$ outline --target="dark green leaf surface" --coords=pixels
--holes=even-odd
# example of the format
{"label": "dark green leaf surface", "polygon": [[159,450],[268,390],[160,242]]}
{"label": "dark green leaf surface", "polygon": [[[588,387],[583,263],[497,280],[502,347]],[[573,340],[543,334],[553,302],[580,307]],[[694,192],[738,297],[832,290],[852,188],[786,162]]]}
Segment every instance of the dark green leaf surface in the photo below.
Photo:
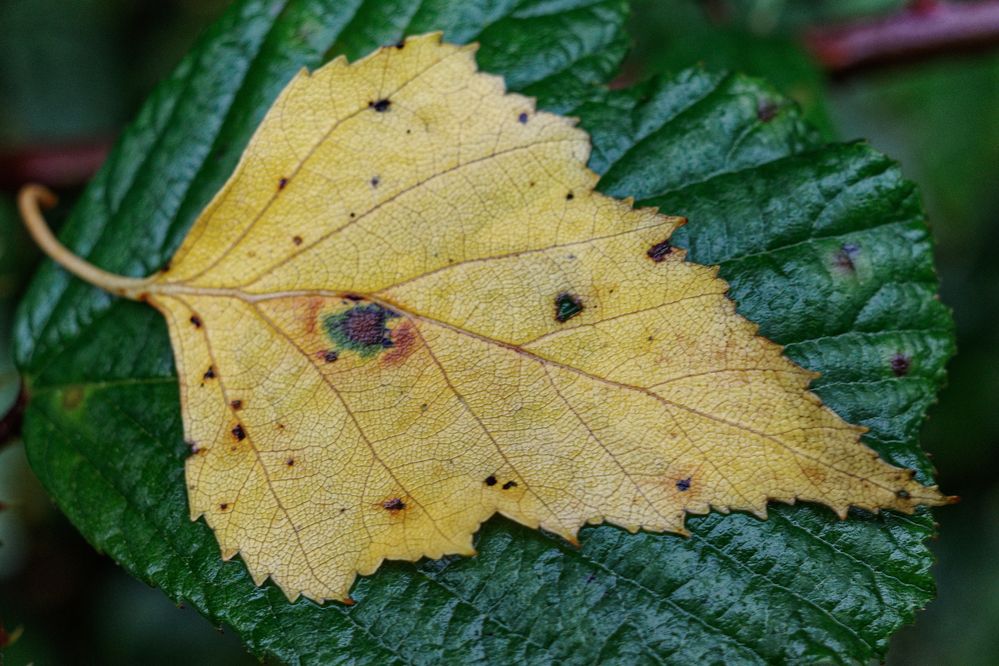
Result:
{"label": "dark green leaf surface", "polygon": [[[739,514],[690,518],[691,537],[627,533],[609,526],[583,529],[580,548],[496,518],[483,527],[476,557],[387,565],[355,585],[355,607],[288,600],[270,583],[256,589],[239,559],[224,564],[210,529],[187,518],[178,391],[164,323],[151,308],[110,298],[48,265],[40,271],[20,311],[17,326],[18,359],[33,389],[25,433],[32,466],[59,505],[90,541],[137,576],[239,633],[253,652],[286,663],[753,663],[824,660],[853,663],[883,654],[889,635],[934,595],[925,540],[933,531],[928,511],[915,516],[854,514],[843,523],[825,508],[774,506],[767,522]],[[505,75],[511,88],[538,96],[541,106],[577,114],[594,138],[593,168],[603,174],[602,190],[691,218],[677,238],[698,262],[721,264],[740,309],[801,364],[824,373],[815,390],[843,417],[871,428],[867,441],[895,463],[918,467],[924,482],[930,471],[914,440],[919,424],[943,379],[943,365],[953,348],[949,313],[937,302],[929,239],[916,193],[892,162],[861,144],[821,147],[794,107],[759,82],[693,70],[628,91],[600,92],[592,84],[610,78],[622,50],[624,6],[616,0],[267,2],[249,0],[236,4],[154,95],[84,196],[62,235],[70,247],[108,270],[134,275],[149,274],[168,259],[201,208],[226,179],[253,129],[281,87],[300,66],[316,66],[333,53],[357,56],[406,34],[441,28],[452,41],[480,40],[482,68]],[[907,374],[897,377],[892,360],[908,358]]]}

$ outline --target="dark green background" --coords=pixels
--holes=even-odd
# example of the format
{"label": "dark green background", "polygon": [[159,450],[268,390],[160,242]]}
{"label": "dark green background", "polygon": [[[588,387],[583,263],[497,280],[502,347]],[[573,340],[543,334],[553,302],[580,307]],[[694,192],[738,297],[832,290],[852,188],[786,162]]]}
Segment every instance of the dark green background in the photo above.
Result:
{"label": "dark green background", "polygon": [[[624,72],[632,80],[648,72],[676,70],[702,60],[710,67],[738,67],[768,78],[803,104],[807,116],[829,137],[869,137],[875,146],[902,160],[905,173],[920,184],[936,237],[944,300],[956,309],[961,354],[951,365],[951,382],[924,433],[923,447],[934,454],[944,489],[964,496],[963,504],[936,513],[944,538],[933,547],[942,560],[936,571],[941,598],[896,638],[888,657],[901,663],[993,663],[998,642],[992,629],[999,621],[999,573],[994,564],[999,552],[994,464],[999,419],[991,402],[999,389],[996,314],[999,304],[999,270],[988,255],[999,239],[999,55],[992,53],[946,57],[829,84],[790,38],[805,24],[841,18],[845,4],[855,13],[890,9],[900,3],[870,1],[845,3],[741,3],[724,24],[710,22],[691,2],[639,2],[632,30],[638,45]],[[0,500],[16,506],[0,515],[0,616],[8,627],[23,624],[27,629],[11,659],[33,658],[38,663],[60,663],[85,655],[123,664],[156,653],[164,657],[239,661],[245,657],[230,636],[221,638],[191,611],[178,612],[158,591],[145,588],[93,553],[51,508],[32,482],[16,446],[0,451]],[[219,9],[211,3],[157,3],[156,10],[143,3],[22,0],[0,6],[0,74],[4,103],[0,116],[0,139],[6,146],[111,135],[132,115],[153,82],[171,68],[198,31]],[[7,251],[0,254],[0,297],[9,302],[17,292],[30,252],[19,242],[9,207],[0,210],[0,229]],[[0,345],[8,342],[9,310],[0,311]],[[9,393],[10,371],[0,358],[0,385]]]}

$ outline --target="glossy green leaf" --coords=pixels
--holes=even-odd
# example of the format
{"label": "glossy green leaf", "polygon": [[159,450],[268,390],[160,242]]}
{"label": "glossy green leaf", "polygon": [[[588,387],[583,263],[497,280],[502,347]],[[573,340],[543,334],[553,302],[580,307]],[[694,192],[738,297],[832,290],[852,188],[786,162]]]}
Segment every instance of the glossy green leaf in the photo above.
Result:
{"label": "glossy green leaf", "polygon": [[[157,313],[139,304],[118,301],[47,265],[38,273],[17,321],[17,358],[33,389],[25,432],[31,464],[57,503],[88,539],[135,575],[239,633],[254,654],[288,663],[755,663],[822,660],[853,663],[882,655],[890,635],[934,595],[925,540],[933,531],[930,515],[860,514],[842,522],[824,508],[774,506],[768,521],[741,514],[692,518],[692,537],[624,532],[608,526],[583,529],[581,548],[496,518],[483,527],[476,557],[387,565],[355,586],[353,607],[288,601],[273,584],[255,588],[240,560],[223,563],[210,529],[187,519],[178,392],[165,327]],[[603,174],[602,190],[691,218],[677,238],[699,262],[720,264],[741,310],[803,365],[823,373],[814,388],[840,415],[871,428],[867,441],[895,463],[918,467],[925,482],[930,470],[914,439],[920,423],[943,378],[943,365],[953,350],[950,315],[937,300],[929,237],[917,194],[892,162],[862,144],[821,146],[794,107],[759,81],[692,70],[627,91],[603,92],[593,85],[610,77],[621,54],[623,3],[591,0],[327,2],[245,2],[236,4],[153,96],[81,201],[62,235],[70,247],[104,268],[126,274],[147,275],[168,258],[200,209],[227,177],[254,127],[285,81],[302,65],[313,67],[333,53],[362,54],[405,33],[443,28],[449,40],[481,40],[480,64],[553,109],[577,114],[594,138],[593,168]]]}

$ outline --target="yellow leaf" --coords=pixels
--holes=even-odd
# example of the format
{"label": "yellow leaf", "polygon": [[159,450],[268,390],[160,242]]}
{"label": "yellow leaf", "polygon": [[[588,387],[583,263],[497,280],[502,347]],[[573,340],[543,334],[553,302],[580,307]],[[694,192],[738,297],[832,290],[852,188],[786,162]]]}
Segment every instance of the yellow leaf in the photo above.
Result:
{"label": "yellow leaf", "polygon": [[186,436],[193,450],[185,468],[192,520],[204,516],[228,559],[239,553],[258,584],[270,577],[291,597],[346,600],[356,574],[372,574],[384,560],[474,554],[472,536],[494,512],[574,541],[581,525],[606,521],[626,528],[684,533],[685,514],[744,509],[765,518],[768,499],[821,501],[845,518],[848,506],[911,512],[917,504],[940,505],[950,499],[912,480],[912,471],[891,467],[858,440],[864,429],[845,423],[806,389],[815,375],[796,366],[735,311],[715,268],[692,264],[667,239],[683,221],[593,192],[598,177],[586,167],[590,140],[567,119],[535,110],[531,99],[505,93],[501,79],[476,72],[472,48],[446,44],[429,34],[377,52],[353,65],[340,58],[311,74],[302,71],[283,91],[260,126],[232,177],[200,216],[167,270],[145,280],[112,276],[70,255],[50,237],[37,212],[38,189],[24,193],[21,203],[40,243],[69,270],[118,294],[148,301],[167,317],[179,375]]}

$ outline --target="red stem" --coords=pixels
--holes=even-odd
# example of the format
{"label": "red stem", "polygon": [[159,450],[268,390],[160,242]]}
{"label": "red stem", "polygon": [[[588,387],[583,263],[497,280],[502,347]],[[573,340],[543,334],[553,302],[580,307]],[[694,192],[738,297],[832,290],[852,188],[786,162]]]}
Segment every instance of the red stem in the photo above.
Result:
{"label": "red stem", "polygon": [[942,0],[914,0],[906,10],[880,19],[851,23],[838,26],[814,28],[804,37],[807,47],[828,72],[841,74],[864,68],[923,57],[940,52],[950,52],[999,44],[999,0],[989,0],[973,3],[946,2]]}

